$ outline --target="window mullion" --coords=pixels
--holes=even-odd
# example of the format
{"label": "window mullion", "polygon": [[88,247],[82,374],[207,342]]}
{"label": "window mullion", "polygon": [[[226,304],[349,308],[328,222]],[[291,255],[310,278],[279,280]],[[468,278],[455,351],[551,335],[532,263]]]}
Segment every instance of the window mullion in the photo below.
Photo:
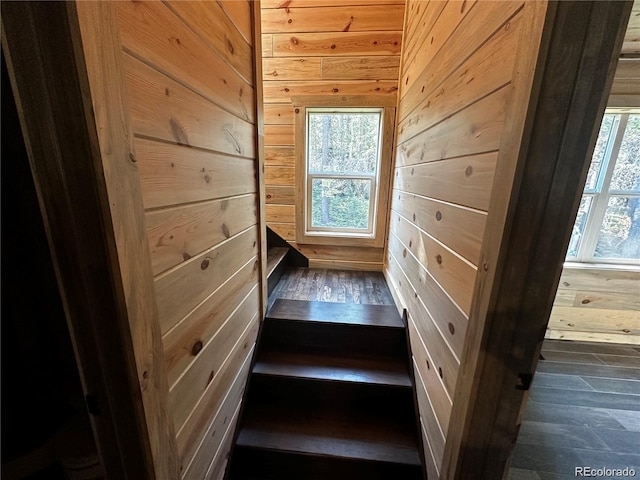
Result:
{"label": "window mullion", "polygon": [[628,114],[622,114],[614,126],[615,130],[615,137],[611,148],[608,148],[603,159],[605,170],[604,176],[600,176],[597,183],[597,191],[593,196],[592,204],[585,227],[585,237],[581,245],[578,255],[579,261],[586,261],[590,260],[594,257],[602,223],[607,209],[609,198],[609,189],[618,154],[620,149],[625,131],[628,118]]}

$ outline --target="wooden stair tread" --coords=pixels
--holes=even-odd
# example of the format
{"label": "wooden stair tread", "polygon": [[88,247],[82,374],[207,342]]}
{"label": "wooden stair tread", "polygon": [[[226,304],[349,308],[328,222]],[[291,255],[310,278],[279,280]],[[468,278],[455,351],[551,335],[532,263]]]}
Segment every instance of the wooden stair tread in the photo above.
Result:
{"label": "wooden stair tread", "polygon": [[392,358],[352,357],[331,355],[316,353],[298,353],[274,351],[267,351],[259,354],[253,370],[254,374],[294,377],[320,380],[365,383],[406,387],[411,387],[411,381],[405,364],[402,359]]}
{"label": "wooden stair tread", "polygon": [[383,305],[371,305],[323,302],[277,299],[267,314],[268,318],[287,320],[297,320],[304,321],[387,327],[404,328],[402,321],[395,306]]}
{"label": "wooden stair tread", "polygon": [[290,249],[286,247],[273,247],[268,249],[267,256],[267,277],[276,269],[279,264],[284,258]]}
{"label": "wooden stair tread", "polygon": [[403,422],[398,422],[388,416],[365,414],[351,410],[333,410],[328,407],[320,410],[309,410],[287,406],[261,405],[247,410],[244,424],[241,429],[237,441],[237,446],[359,460],[386,462],[408,465],[420,465],[415,433]]}

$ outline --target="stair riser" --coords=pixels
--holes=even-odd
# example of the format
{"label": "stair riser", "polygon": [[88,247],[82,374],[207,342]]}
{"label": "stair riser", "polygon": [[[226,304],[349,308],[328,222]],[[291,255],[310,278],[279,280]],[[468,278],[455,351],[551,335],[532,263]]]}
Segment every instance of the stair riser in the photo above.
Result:
{"label": "stair riser", "polygon": [[289,405],[293,408],[303,403],[310,411],[317,410],[333,405],[337,405],[356,414],[370,413],[377,417],[387,416],[391,411],[398,421],[411,426],[414,421],[414,412],[412,391],[410,388],[339,382],[310,380],[293,378],[257,375],[252,375],[251,387],[247,400],[247,409],[256,404]]}
{"label": "stair riser", "polygon": [[403,329],[386,327],[327,323],[308,321],[294,321],[268,318],[265,320],[261,348],[291,351],[314,352],[334,352],[340,354],[362,355],[397,356],[407,359],[407,349]]}
{"label": "stair riser", "polygon": [[420,467],[365,461],[359,461],[298,454],[283,452],[238,447],[234,453],[234,463],[231,478],[249,480],[349,480],[422,480]]}

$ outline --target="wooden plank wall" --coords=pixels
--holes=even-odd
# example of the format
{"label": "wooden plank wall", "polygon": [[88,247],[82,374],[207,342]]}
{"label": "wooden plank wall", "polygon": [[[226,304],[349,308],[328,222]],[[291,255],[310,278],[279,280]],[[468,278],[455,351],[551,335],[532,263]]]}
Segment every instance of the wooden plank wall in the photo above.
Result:
{"label": "wooden plank wall", "polygon": [[619,269],[566,266],[563,271],[546,334],[547,338],[570,340],[607,342],[640,345],[640,271],[631,268]]}
{"label": "wooden plank wall", "polygon": [[151,259],[169,389],[168,405],[175,430],[178,455],[183,479],[219,478],[223,474],[260,320],[260,288],[256,131],[256,94],[254,90],[253,26],[250,2],[244,0],[232,2],[116,2],[135,149],[135,161],[139,173]]}
{"label": "wooden plank wall", "polygon": [[[516,58],[522,47],[528,17],[522,2],[433,1],[408,0],[401,70],[396,157],[390,226],[385,274],[399,305],[408,308],[411,340],[428,470],[434,478],[440,475],[460,363],[468,325],[486,222],[498,157],[511,155],[501,149],[506,126],[505,118],[513,107]],[[516,162],[513,155],[504,161]]]}
{"label": "wooden plank wall", "polygon": [[311,267],[381,270],[384,256],[382,248],[369,248],[299,245],[295,243],[295,197],[294,114],[291,105],[290,96],[313,95],[381,95],[395,97],[397,93],[405,0],[262,0],[262,40],[265,120],[266,217],[268,226],[309,258]]}

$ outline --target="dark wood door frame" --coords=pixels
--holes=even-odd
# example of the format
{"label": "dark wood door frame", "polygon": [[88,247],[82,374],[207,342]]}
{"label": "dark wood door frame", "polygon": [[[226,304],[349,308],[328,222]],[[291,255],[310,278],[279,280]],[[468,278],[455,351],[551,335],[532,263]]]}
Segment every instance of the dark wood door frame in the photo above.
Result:
{"label": "dark wood door frame", "polygon": [[454,400],[441,478],[478,479],[497,479],[506,476],[532,377],[535,371],[580,199],[633,2],[606,2],[558,1],[549,4],[517,163],[498,165],[491,205],[504,205],[489,210],[474,302]]}

